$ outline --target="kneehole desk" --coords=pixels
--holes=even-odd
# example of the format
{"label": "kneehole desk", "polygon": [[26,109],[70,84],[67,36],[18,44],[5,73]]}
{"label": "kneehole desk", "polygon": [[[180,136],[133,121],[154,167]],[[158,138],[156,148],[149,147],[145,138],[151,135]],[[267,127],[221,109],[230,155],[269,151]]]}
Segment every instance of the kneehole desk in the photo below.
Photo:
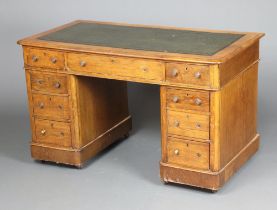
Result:
{"label": "kneehole desk", "polygon": [[259,148],[259,136],[256,129],[257,119],[257,86],[259,51],[259,40],[265,34],[259,33],[246,33],[189,29],[166,27],[132,25],[90,21],[75,21],[46,32],[17,41],[23,47],[30,116],[32,130],[31,153],[34,159],[66,164],[81,167],[89,159],[117,140],[127,137],[132,126],[131,116],[129,115],[127,97],[127,81],[160,85],[161,135],[162,151],[160,165],[161,181],[184,184],[214,190],[218,190]]}

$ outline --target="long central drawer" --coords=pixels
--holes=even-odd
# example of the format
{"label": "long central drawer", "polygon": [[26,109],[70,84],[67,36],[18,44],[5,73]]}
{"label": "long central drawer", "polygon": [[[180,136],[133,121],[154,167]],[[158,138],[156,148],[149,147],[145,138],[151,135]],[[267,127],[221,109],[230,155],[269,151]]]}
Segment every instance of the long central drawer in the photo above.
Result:
{"label": "long central drawer", "polygon": [[163,62],[146,59],[128,58],[119,57],[115,56],[95,55],[90,55],[74,53],[67,53],[67,65],[70,71],[77,71],[82,73],[100,74],[104,75],[108,78],[112,76],[117,76],[133,78],[137,78],[149,80],[164,81],[165,79],[165,65]]}

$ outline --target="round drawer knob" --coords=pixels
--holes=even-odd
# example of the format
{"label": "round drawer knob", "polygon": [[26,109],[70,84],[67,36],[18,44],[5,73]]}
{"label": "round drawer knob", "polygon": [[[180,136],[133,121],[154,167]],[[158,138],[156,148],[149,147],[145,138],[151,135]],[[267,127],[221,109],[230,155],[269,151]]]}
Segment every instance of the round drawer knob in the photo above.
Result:
{"label": "round drawer knob", "polygon": [[42,110],[44,107],[44,103],[40,102],[39,105],[39,106]]}
{"label": "round drawer knob", "polygon": [[176,127],[179,127],[180,124],[179,121],[176,120],[174,123],[175,128]]}
{"label": "round drawer knob", "polygon": [[37,80],[38,85],[39,84],[42,84],[43,82],[43,80],[39,80],[41,79]]}
{"label": "round drawer knob", "polygon": [[46,130],[44,129],[42,129],[41,132],[42,135],[45,135],[46,134]]}
{"label": "round drawer knob", "polygon": [[52,56],[51,61],[54,65],[57,61],[57,58],[53,57]]}
{"label": "round drawer knob", "polygon": [[195,78],[200,79],[201,77],[201,73],[199,72],[197,72],[194,74]]}
{"label": "round drawer knob", "polygon": [[38,57],[34,55],[33,57],[32,55],[32,60],[33,62],[37,62],[38,61]]}
{"label": "round drawer knob", "polygon": [[149,71],[148,70],[148,68],[146,67],[142,67],[142,70],[145,72]]}
{"label": "round drawer knob", "polygon": [[177,69],[173,69],[171,73],[172,76],[175,77],[178,75],[178,70]]}
{"label": "round drawer knob", "polygon": [[175,155],[179,155],[179,150],[177,149],[175,149],[174,152]]}
{"label": "round drawer knob", "polygon": [[84,61],[80,61],[80,65],[81,67],[85,67],[86,66],[86,62]]}
{"label": "round drawer knob", "polygon": [[195,99],[195,104],[199,106],[202,104],[202,100],[198,98]]}
{"label": "round drawer knob", "polygon": [[57,81],[54,85],[55,88],[60,88],[61,86],[62,85],[58,82]]}
{"label": "round drawer knob", "polygon": [[179,101],[179,97],[178,96],[174,96],[172,100],[175,104],[176,103]]}
{"label": "round drawer knob", "polygon": [[196,128],[201,128],[201,124],[200,123],[196,123]]}

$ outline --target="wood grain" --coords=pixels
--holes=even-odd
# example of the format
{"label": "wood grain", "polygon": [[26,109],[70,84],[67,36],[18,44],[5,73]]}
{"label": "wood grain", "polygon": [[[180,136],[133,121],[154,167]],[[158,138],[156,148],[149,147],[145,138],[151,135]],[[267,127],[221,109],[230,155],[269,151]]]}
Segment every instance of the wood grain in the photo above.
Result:
{"label": "wood grain", "polygon": [[34,71],[30,73],[31,75],[31,87],[32,91],[36,91],[45,93],[56,94],[68,94],[68,88],[67,81],[68,79],[66,75],[60,74],[43,73],[41,72]]}
{"label": "wood grain", "polygon": [[[257,88],[259,52],[259,39],[265,34],[259,33],[249,33],[212,56],[206,56],[103,47],[44,41],[37,39],[41,36],[78,23],[87,21],[77,21],[19,41],[23,48],[30,117],[32,131],[31,152],[34,159],[50,161],[73,165],[79,167],[113,143],[127,136],[132,126],[131,117],[128,110],[127,81],[160,85],[161,133],[162,158],[160,163],[161,177],[163,181],[190,185],[213,190],[218,190],[257,150],[259,146],[259,136],[257,132]],[[152,26],[132,25],[132,27],[158,27]],[[237,33],[222,31],[211,31],[221,33]],[[193,29],[173,28],[177,30],[191,30]]]}
{"label": "wood grain", "polygon": [[76,78],[77,107],[74,108],[77,110],[78,117],[77,115],[80,137],[78,148],[82,147],[99,136],[118,123],[124,119],[129,116],[128,104],[127,91],[127,86],[126,82],[111,80],[95,78],[83,77]]}
{"label": "wood grain", "polygon": [[171,83],[183,83],[191,85],[195,85],[200,86],[204,88],[206,87],[210,87],[210,75],[209,66],[207,65],[199,65],[184,63],[167,63],[166,66],[166,80]]}
{"label": "wood grain", "polygon": [[209,139],[209,115],[202,115],[183,112],[177,111],[168,110],[167,112],[168,126],[168,134],[171,135],[177,135],[185,137],[190,137],[204,139]]}
{"label": "wood grain", "polygon": [[[168,88],[167,91],[167,107],[171,109],[191,110],[203,112],[209,112],[209,92],[205,91],[195,91],[187,89]],[[200,99],[200,103],[199,105],[195,102]],[[176,100],[177,97],[177,101],[175,103],[174,99]]]}
{"label": "wood grain", "polygon": [[29,66],[36,67],[50,68],[63,70],[64,68],[64,56],[62,52],[55,51],[51,50],[45,50],[33,48],[26,48],[24,53],[26,56],[26,62],[25,64]]}
{"label": "wood grain", "polygon": [[164,63],[158,61],[150,60],[137,59],[116,57],[99,55],[89,55],[69,53],[67,55],[67,66],[70,71],[75,72],[84,72],[88,73],[92,72],[93,73],[105,75],[106,78],[109,78],[109,75],[114,75],[130,77],[141,78],[149,80],[165,81],[164,75],[165,67]]}
{"label": "wood grain", "polygon": [[43,94],[33,93],[33,112],[35,116],[44,118],[48,119],[65,120],[69,120],[70,118],[70,111],[68,98],[67,96],[63,96],[47,95]]}
{"label": "wood grain", "polygon": [[224,167],[244,146],[248,144],[251,139],[257,134],[256,127],[256,116],[257,102],[256,104],[257,96],[257,69],[259,65],[255,64],[240,76],[233,80],[224,87],[220,93],[220,105],[219,110],[220,124],[219,128],[220,148],[220,168]]}
{"label": "wood grain", "polygon": [[36,137],[34,141],[35,142],[51,145],[54,145],[66,147],[70,147],[71,145],[71,136],[70,125],[69,123],[53,121],[35,119],[35,133]]}
{"label": "wood grain", "polygon": [[185,140],[179,140],[175,138],[169,138],[167,147],[168,151],[168,163],[170,163],[180,165],[185,167],[186,168],[191,168],[207,170],[209,169],[209,144],[207,143],[203,143]]}

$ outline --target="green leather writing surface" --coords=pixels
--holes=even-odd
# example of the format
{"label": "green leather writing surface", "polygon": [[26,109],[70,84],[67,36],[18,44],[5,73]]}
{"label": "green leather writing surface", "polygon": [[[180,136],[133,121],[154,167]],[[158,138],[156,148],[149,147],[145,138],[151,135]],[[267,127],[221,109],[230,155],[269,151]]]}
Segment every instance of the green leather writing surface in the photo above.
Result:
{"label": "green leather writing surface", "polygon": [[185,30],[163,29],[155,28],[137,27],[113,25],[94,23],[79,23],[67,28],[46,35],[39,38],[41,40],[88,45],[109,47],[140,50],[162,52],[187,54],[204,55],[212,55],[223,49],[243,36],[243,34],[216,33]]}

